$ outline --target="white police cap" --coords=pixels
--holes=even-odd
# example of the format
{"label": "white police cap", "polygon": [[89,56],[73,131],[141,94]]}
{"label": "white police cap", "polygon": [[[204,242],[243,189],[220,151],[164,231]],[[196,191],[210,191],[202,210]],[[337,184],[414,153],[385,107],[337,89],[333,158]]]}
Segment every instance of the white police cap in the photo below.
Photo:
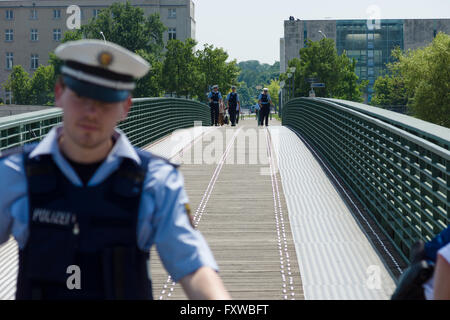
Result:
{"label": "white police cap", "polygon": [[218,85],[213,85],[212,89],[213,87],[213,89],[218,88]]}
{"label": "white police cap", "polygon": [[[61,68],[61,72],[64,77],[64,81],[68,80],[70,89],[76,89],[81,94],[107,101],[119,101],[125,94],[114,95],[123,91],[127,91],[127,94],[135,88],[135,80],[144,76],[150,69],[148,62],[136,54],[114,43],[110,42],[92,39],[85,40],[71,41],[60,45],[55,49],[55,53],[58,58],[62,59],[65,63]],[[100,89],[107,90],[96,95],[95,92]],[[87,84],[95,85],[94,89],[86,87]]]}
{"label": "white police cap", "polygon": [[268,91],[268,88],[263,88],[263,91]]}

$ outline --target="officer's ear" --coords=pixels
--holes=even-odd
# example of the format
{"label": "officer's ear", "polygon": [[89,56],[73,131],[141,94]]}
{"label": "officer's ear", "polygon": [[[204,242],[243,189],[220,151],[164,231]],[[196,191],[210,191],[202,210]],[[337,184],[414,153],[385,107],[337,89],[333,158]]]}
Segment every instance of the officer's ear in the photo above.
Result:
{"label": "officer's ear", "polygon": [[54,89],[55,99],[55,105],[56,107],[60,107],[59,102],[65,88],[65,85],[61,77],[59,77],[56,82],[55,85]]}
{"label": "officer's ear", "polygon": [[124,121],[127,117],[128,113],[131,108],[132,104],[132,98],[131,93],[125,101],[123,101],[122,110],[122,115],[120,119],[120,121]]}

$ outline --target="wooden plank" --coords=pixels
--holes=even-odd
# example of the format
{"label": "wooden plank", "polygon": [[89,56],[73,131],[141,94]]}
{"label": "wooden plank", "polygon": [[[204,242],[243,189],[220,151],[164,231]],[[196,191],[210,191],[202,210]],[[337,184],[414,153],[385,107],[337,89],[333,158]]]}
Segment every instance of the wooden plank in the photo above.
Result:
{"label": "wooden plank", "polygon": [[[262,170],[268,171],[269,165],[265,163],[257,164],[238,164],[227,159],[219,174],[198,226],[211,248],[220,268],[220,275],[233,299],[303,299],[303,292],[297,260],[281,184],[280,177],[276,176],[281,194],[280,198],[289,259],[291,276],[294,281],[290,284],[287,269],[286,253],[284,249],[284,243],[279,243],[275,214],[273,189],[271,175],[261,175]],[[212,165],[202,164],[197,165],[189,164],[181,167],[193,214],[197,209],[217,167],[217,161]],[[179,284],[173,285],[157,256],[153,247],[151,264],[154,299],[187,299]],[[267,152],[265,139],[256,145],[245,145],[245,150],[237,150],[237,142],[233,144],[235,158],[238,152],[244,152],[247,157],[256,152],[263,154]],[[241,128],[237,140],[245,134],[247,130],[266,130],[256,128],[256,120],[245,120],[238,124]],[[231,127],[222,127],[224,145],[222,150],[226,149],[225,130],[231,130]],[[274,120],[270,124],[279,124]],[[279,222],[278,231],[282,231]],[[218,153],[217,159],[223,155]],[[265,138],[263,134],[258,136]]]}

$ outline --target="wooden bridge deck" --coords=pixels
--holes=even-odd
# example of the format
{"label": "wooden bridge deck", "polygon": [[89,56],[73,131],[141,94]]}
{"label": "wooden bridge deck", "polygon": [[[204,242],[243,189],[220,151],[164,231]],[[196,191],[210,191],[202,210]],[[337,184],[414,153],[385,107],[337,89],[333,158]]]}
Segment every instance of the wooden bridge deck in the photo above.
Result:
{"label": "wooden bridge deck", "polygon": [[[203,159],[202,164],[186,164],[195,152],[190,152],[190,158],[184,153],[181,169],[185,179],[185,185],[190,201],[192,213],[196,213],[196,223],[209,244],[220,268],[220,274],[233,299],[303,299],[301,280],[279,174],[270,176],[270,167],[267,155],[267,132],[265,128],[257,128],[255,120],[240,120],[238,127],[224,126],[208,134],[196,143],[201,145],[202,153],[208,155],[207,148],[215,141],[215,146],[223,145],[222,152],[213,153],[215,161],[211,165],[209,159]],[[180,285],[172,283],[153,248],[151,267],[154,299],[187,299]],[[257,145],[248,138],[246,144],[241,143],[246,135],[258,136]],[[238,157],[245,154],[246,158],[245,164],[237,164]],[[260,154],[257,163],[250,163],[256,154]],[[272,120],[270,125],[279,125],[278,121]],[[192,149],[200,150],[197,144]],[[215,139],[210,139],[209,135],[213,135]],[[233,133],[238,134],[231,138]]]}

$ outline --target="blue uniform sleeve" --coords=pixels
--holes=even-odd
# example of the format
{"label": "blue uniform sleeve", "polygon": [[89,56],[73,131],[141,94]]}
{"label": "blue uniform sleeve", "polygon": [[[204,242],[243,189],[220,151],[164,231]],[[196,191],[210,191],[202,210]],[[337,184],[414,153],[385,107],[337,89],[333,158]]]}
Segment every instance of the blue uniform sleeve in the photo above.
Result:
{"label": "blue uniform sleeve", "polygon": [[146,181],[141,206],[142,212],[138,226],[141,230],[138,234],[138,243],[142,250],[150,250],[151,245],[155,244],[163,265],[175,282],[203,266],[209,266],[217,271],[218,267],[210,249],[201,233],[192,227],[184,205],[189,202],[184,187],[184,183],[181,173],[170,165],[165,164],[150,169],[148,174],[151,178]]}
{"label": "blue uniform sleeve", "polygon": [[212,95],[211,91],[208,95],[208,99],[210,99]]}
{"label": "blue uniform sleeve", "polygon": [[219,99],[222,99],[222,96],[220,92],[219,91],[218,97],[219,95]]}
{"label": "blue uniform sleeve", "polygon": [[28,234],[28,213],[27,188],[26,177],[23,168],[22,154],[17,154],[1,159],[0,160],[0,235],[0,244],[6,242],[12,234],[16,239],[20,248],[24,247]]}

